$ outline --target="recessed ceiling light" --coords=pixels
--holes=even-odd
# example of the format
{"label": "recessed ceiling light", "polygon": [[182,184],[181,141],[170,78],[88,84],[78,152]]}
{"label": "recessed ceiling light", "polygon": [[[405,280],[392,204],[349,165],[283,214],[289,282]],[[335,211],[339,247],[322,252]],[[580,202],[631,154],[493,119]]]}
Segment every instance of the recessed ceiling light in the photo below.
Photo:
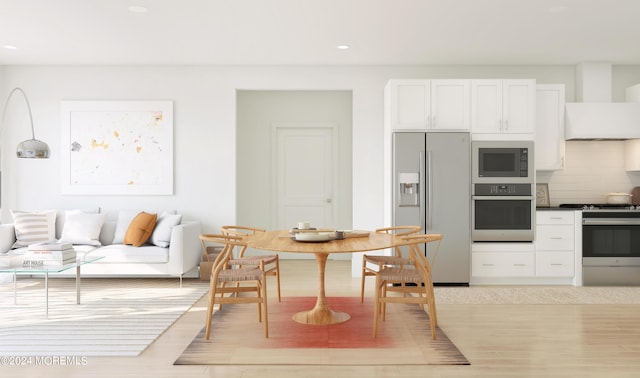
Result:
{"label": "recessed ceiling light", "polygon": [[347,50],[351,47],[348,45],[343,44],[341,45],[336,46],[337,49],[342,50]]}
{"label": "recessed ceiling light", "polygon": [[16,46],[12,45],[4,45],[3,48],[10,50],[16,50],[17,48]]}
{"label": "recessed ceiling light", "polygon": [[147,7],[134,5],[133,6],[129,6],[128,9],[130,12],[137,13],[146,13],[149,11]]}

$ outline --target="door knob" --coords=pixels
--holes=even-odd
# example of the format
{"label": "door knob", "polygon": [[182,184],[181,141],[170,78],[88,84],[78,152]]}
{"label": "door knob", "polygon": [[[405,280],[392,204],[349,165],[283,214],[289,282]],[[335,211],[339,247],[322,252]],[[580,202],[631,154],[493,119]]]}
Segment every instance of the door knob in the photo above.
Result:
{"label": "door knob", "polygon": [[332,203],[332,199],[331,198],[327,198],[329,199],[326,199],[326,203]]}

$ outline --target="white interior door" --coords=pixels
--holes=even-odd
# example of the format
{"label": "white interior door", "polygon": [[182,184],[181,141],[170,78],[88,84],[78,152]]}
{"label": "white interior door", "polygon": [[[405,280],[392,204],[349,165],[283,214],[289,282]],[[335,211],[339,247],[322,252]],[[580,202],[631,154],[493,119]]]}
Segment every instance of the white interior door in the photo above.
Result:
{"label": "white interior door", "polygon": [[[275,216],[273,223],[276,229],[288,229],[296,226],[298,222],[309,221],[312,227],[323,228],[334,227],[335,222],[334,215],[334,177],[336,170],[334,166],[336,161],[334,145],[335,129],[337,125],[333,124],[315,124],[298,124],[274,125],[274,154],[272,167],[275,171],[275,186],[273,203],[275,208],[272,212]],[[281,258],[315,258],[311,254],[281,254]]]}

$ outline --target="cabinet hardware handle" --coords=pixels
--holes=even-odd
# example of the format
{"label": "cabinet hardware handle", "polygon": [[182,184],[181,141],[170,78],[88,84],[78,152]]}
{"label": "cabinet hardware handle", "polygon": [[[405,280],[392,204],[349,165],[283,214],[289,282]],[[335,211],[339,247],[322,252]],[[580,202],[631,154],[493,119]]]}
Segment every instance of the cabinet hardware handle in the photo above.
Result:
{"label": "cabinet hardware handle", "polygon": [[556,240],[561,240],[564,238],[560,237],[551,237],[551,239]]}
{"label": "cabinet hardware handle", "polygon": [[564,264],[558,263],[553,263],[550,265],[555,266],[561,266]]}
{"label": "cabinet hardware handle", "polygon": [[519,266],[517,267],[524,266],[528,266],[525,264],[514,264],[514,266]]}
{"label": "cabinet hardware handle", "polygon": [[494,264],[489,264],[484,263],[484,264],[481,265],[485,266],[494,266]]}

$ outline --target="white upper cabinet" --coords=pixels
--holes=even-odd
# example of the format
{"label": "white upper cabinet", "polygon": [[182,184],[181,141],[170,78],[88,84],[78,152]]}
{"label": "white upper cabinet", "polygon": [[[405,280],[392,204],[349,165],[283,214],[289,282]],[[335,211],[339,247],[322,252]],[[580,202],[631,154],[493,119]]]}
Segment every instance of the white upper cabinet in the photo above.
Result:
{"label": "white upper cabinet", "polygon": [[391,130],[470,130],[470,80],[391,80],[386,87],[387,93]]}
{"label": "white upper cabinet", "polygon": [[470,130],[470,80],[431,80],[431,118],[430,129],[457,129]]}
{"label": "white upper cabinet", "polygon": [[564,169],[565,155],[564,119],[565,99],[565,86],[562,84],[538,84],[536,91],[536,125],[535,148],[535,166],[537,171],[548,171]]}
{"label": "white upper cabinet", "polygon": [[471,109],[472,113],[471,126],[472,133],[477,134],[533,134],[535,126],[535,80],[523,79],[519,80],[471,80]]}

